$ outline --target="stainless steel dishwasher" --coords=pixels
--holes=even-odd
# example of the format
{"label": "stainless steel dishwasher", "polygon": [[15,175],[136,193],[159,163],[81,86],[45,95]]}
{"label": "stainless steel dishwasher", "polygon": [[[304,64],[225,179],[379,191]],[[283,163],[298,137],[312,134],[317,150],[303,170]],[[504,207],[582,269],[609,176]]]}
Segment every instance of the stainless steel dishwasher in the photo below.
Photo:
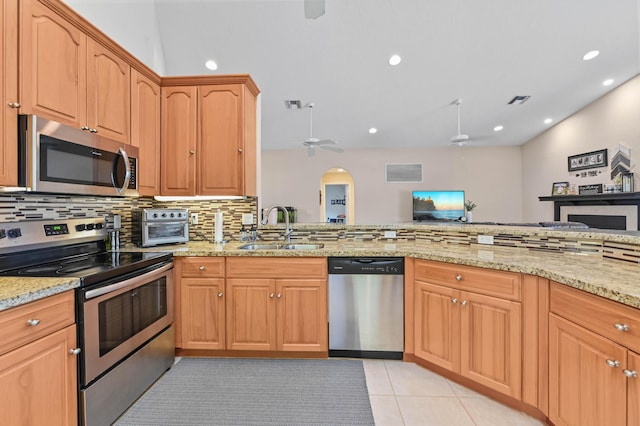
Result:
{"label": "stainless steel dishwasher", "polygon": [[404,258],[375,257],[361,258],[329,257],[328,261],[329,305],[329,356],[388,359],[402,359],[404,347]]}

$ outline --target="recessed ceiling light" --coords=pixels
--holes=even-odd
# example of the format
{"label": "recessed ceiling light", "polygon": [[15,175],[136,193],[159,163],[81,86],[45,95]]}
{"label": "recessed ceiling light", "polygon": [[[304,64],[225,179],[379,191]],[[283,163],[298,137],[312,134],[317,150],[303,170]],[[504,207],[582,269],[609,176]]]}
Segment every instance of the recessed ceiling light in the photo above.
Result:
{"label": "recessed ceiling light", "polygon": [[614,80],[612,79],[608,79],[606,80],[602,83],[604,87],[605,86],[611,86],[609,85],[613,84]]}
{"label": "recessed ceiling light", "polygon": [[497,125],[499,126],[495,126],[493,130],[497,132],[498,132],[502,130],[503,130],[504,127],[501,125]]}
{"label": "recessed ceiling light", "polygon": [[600,52],[597,50],[587,52],[583,57],[583,60],[587,61],[596,58],[599,54]]}
{"label": "recessed ceiling light", "polygon": [[378,133],[376,132],[378,131],[377,128],[373,127],[369,129],[369,133],[372,134]]}
{"label": "recessed ceiling light", "polygon": [[207,60],[205,63],[205,67],[210,70],[217,70],[218,66],[216,62],[212,60]]}
{"label": "recessed ceiling light", "polygon": [[544,124],[549,124],[553,122],[554,121],[550,118],[546,118],[544,121]]}
{"label": "recessed ceiling light", "polygon": [[401,61],[402,60],[400,56],[396,54],[394,54],[389,58],[388,63],[393,66],[394,66],[398,65]]}

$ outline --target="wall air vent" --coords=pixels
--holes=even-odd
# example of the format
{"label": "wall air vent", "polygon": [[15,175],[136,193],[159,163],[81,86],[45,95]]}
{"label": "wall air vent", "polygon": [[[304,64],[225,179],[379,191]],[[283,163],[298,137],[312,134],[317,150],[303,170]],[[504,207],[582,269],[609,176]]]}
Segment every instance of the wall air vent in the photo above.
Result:
{"label": "wall air vent", "polygon": [[300,109],[302,108],[301,101],[299,100],[285,100],[285,105],[287,109]]}
{"label": "wall air vent", "polygon": [[521,95],[520,96],[516,96],[507,103],[510,105],[518,104],[520,105],[526,102],[531,96]]}
{"label": "wall air vent", "polygon": [[386,183],[403,183],[422,182],[422,164],[386,164]]}

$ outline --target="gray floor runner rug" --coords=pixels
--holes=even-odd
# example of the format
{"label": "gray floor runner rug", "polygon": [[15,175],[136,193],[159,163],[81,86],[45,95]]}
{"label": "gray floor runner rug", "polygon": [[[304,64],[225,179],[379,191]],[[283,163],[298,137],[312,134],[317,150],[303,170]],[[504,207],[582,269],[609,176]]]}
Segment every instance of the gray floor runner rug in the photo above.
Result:
{"label": "gray floor runner rug", "polygon": [[362,360],[247,359],[184,358],[171,369],[116,422],[117,426],[137,425],[359,425],[374,425]]}

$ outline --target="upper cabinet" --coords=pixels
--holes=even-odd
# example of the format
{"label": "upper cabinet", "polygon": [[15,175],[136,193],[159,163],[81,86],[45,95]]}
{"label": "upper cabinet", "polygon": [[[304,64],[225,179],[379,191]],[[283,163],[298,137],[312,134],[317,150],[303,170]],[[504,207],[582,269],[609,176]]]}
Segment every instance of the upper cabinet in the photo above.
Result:
{"label": "upper cabinet", "polygon": [[161,138],[162,154],[161,195],[256,195],[257,150],[256,145],[256,100],[259,90],[249,75],[180,78],[165,78],[162,82],[162,133]]}
{"label": "upper cabinet", "polygon": [[62,15],[35,0],[24,0],[22,6],[20,25],[21,43],[21,112],[40,115],[67,124],[125,143],[129,143],[130,127],[130,65],[115,53],[87,35]]}
{"label": "upper cabinet", "polygon": [[2,12],[0,16],[0,82],[0,92],[3,102],[3,110],[0,116],[0,161],[0,186],[17,186],[17,176],[18,157],[17,148],[17,117],[19,105],[18,90],[18,0],[0,0],[0,5]]}

